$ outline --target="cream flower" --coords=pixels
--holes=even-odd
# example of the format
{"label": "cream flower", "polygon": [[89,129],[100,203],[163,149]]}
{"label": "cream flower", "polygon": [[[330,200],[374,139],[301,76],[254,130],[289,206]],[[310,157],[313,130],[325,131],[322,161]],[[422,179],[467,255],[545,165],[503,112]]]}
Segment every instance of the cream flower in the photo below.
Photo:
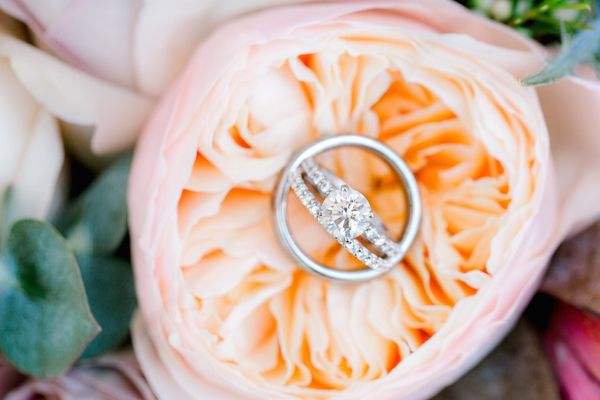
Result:
{"label": "cream flower", "polygon": [[177,0],[161,1],[126,0],[105,0],[97,3],[84,0],[56,0],[49,2],[41,2],[33,0],[0,0],[0,8],[28,24],[42,44],[75,67],[118,85],[152,97],[159,96],[170,84],[183,67],[200,40],[219,24],[235,16],[272,5],[280,5],[296,2],[293,0],[247,0],[225,1],[208,0],[196,1]]}
{"label": "cream flower", "polygon": [[57,122],[45,108],[37,102],[20,80],[15,65],[18,61],[10,50],[11,46],[20,46],[23,35],[16,23],[0,13],[0,88],[0,173],[0,196],[10,185],[13,190],[13,207],[14,217],[31,217],[44,218],[48,216],[53,201],[61,196],[61,187],[59,180],[64,158],[64,152]]}
{"label": "cream flower", "polygon": [[[375,399],[426,398],[459,376],[487,352],[507,331],[533,293],[553,248],[564,234],[600,211],[598,205],[585,212],[572,208],[584,196],[600,199],[587,173],[562,198],[557,194],[546,118],[534,90],[522,86],[518,80],[541,65],[536,46],[496,25],[478,18],[449,1],[408,1],[354,2],[288,7],[257,14],[226,26],[202,45],[152,118],[137,149],[132,172],[129,201],[132,247],[142,314],[133,327],[136,353],[151,384],[161,398],[275,399],[298,398]],[[402,265],[383,278],[354,286],[333,284],[302,272],[276,243],[271,222],[271,194],[276,176],[297,147],[324,134],[358,132],[383,140],[407,160],[419,183],[425,210],[421,234]],[[349,150],[328,158],[329,167],[366,195],[385,221],[401,227],[406,212],[388,171],[368,157]],[[291,209],[295,229],[306,250],[322,261],[346,269],[352,262],[297,205]],[[600,147],[590,135],[593,125],[589,115],[571,141]],[[565,134],[560,125],[577,114],[559,111],[548,120],[554,138]],[[555,86],[541,93],[544,106],[552,108],[564,89]],[[591,89],[586,107],[600,104],[600,88]],[[593,168],[593,159],[582,156],[569,167]],[[552,150],[562,158],[571,154],[569,149],[558,145]],[[561,185],[567,170],[557,163]],[[577,82],[568,81],[566,90],[579,87]]]}
{"label": "cream flower", "polygon": [[110,155],[127,149],[133,146],[154,103],[180,72],[200,40],[206,36],[219,24],[232,17],[271,5],[291,3],[296,0],[176,1],[108,0],[100,2],[62,0],[47,2],[24,0],[0,0],[0,9],[27,24],[38,45],[79,71],[77,79],[64,80],[53,71],[38,71],[45,63],[26,65],[29,77],[35,77],[42,84],[35,93],[53,106],[61,119],[74,120],[62,126],[68,143],[80,157],[94,164],[104,161],[99,156]]}
{"label": "cream flower", "polygon": [[[86,148],[93,139],[93,149],[107,153],[119,151],[130,145],[149,109],[150,102],[134,94],[80,72],[25,42],[14,21],[1,14],[0,25],[0,80],[2,89],[0,98],[0,192],[10,185],[14,188],[15,217],[46,217],[58,193],[62,192],[62,184],[58,177],[63,169],[64,153],[59,124],[63,122],[68,140],[76,146],[85,143]],[[99,133],[92,139],[93,132]]]}

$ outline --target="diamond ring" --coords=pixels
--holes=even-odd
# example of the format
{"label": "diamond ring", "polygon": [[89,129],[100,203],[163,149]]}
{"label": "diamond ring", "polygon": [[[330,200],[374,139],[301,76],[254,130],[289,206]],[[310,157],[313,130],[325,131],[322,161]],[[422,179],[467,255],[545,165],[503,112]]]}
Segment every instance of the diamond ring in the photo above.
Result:
{"label": "diamond ring", "polygon": [[[296,154],[284,170],[274,194],[274,209],[276,230],[282,244],[294,257],[301,266],[309,271],[326,278],[347,282],[359,282],[375,278],[387,272],[399,263],[409,250],[418,233],[422,210],[420,196],[415,178],[406,163],[390,148],[381,142],[366,136],[356,135],[337,135],[324,138],[305,147]],[[385,226],[374,212],[365,196],[352,188],[343,180],[321,166],[316,162],[315,157],[323,152],[346,146],[363,148],[381,157],[397,175],[405,190],[408,206],[408,217],[401,239],[397,242],[388,237]],[[316,221],[351,254],[367,267],[363,269],[348,271],[328,267],[315,261],[300,248],[292,236],[287,219],[287,198],[291,188]]]}

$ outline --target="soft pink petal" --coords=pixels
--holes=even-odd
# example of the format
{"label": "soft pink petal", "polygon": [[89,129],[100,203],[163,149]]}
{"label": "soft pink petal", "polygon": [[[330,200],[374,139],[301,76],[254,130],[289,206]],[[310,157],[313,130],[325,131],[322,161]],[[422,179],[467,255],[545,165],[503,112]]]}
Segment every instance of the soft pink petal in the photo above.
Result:
{"label": "soft pink petal", "polygon": [[62,376],[52,379],[31,378],[6,396],[6,400],[28,400],[34,398],[55,398],[63,400],[96,399],[150,400],[154,400],[155,396],[144,378],[133,354],[125,352],[103,356],[99,358],[82,362]]}
{"label": "soft pink petal", "polygon": [[0,33],[0,103],[0,175],[0,190],[1,194],[10,185],[13,189],[15,218],[27,217],[44,218],[48,216],[53,201],[61,195],[60,175],[63,168],[64,154],[63,146],[57,121],[36,100],[18,78],[12,58],[3,56],[2,49],[4,44],[13,38]]}
{"label": "soft pink petal", "polygon": [[107,83],[87,75],[28,45],[11,38],[5,38],[0,43],[0,55],[8,57],[15,74],[21,83],[37,101],[43,105],[53,115],[70,123],[86,126],[95,126],[92,142],[92,149],[99,153],[110,153],[126,149],[134,143],[152,103],[149,99],[122,88]]}
{"label": "soft pink petal", "polygon": [[561,218],[561,228],[563,235],[572,234],[584,228],[600,217],[600,157],[600,138],[598,127],[598,113],[600,109],[600,82],[574,77],[566,78],[555,84],[541,87],[538,91],[550,133],[563,211]]}
{"label": "soft pink petal", "polygon": [[197,44],[216,26],[232,17],[268,6],[296,2],[296,0],[250,0],[222,1],[210,0],[196,1],[174,0],[169,2],[132,0],[109,0],[98,2],[82,0],[60,0],[39,2],[34,0],[0,0],[0,8],[28,24],[42,43],[74,67],[89,72],[97,77],[157,97],[173,80],[175,76],[179,73]]}

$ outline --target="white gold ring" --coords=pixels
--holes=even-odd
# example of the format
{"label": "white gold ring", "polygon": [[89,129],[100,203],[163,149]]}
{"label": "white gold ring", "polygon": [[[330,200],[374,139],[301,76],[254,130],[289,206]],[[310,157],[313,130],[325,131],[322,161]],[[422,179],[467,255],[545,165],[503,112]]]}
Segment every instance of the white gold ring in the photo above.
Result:
{"label": "white gold ring", "polygon": [[[312,143],[295,154],[282,173],[274,195],[274,210],[276,230],[282,244],[303,268],[322,277],[345,282],[358,282],[373,279],[386,273],[402,260],[412,245],[418,233],[422,211],[422,207],[418,187],[414,176],[405,162],[390,148],[381,142],[366,136],[358,135],[333,135]],[[398,177],[405,190],[408,207],[408,217],[402,236],[397,242],[388,237],[385,226],[373,211],[368,201],[363,194],[353,189],[341,179],[319,165],[314,157],[324,152],[345,146],[365,149],[381,157],[390,167]],[[357,270],[341,270],[329,267],[315,261],[298,246],[290,230],[287,215],[287,198],[291,188],[316,221],[351,254],[367,267]]]}

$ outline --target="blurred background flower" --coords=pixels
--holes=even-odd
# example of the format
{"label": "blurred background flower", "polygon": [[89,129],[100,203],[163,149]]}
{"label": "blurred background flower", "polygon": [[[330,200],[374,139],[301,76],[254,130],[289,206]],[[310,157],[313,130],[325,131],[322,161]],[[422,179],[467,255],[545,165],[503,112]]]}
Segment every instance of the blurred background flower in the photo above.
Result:
{"label": "blurred background flower", "polygon": [[47,2],[24,0],[0,0],[0,9],[27,24],[35,44],[55,57],[53,64],[60,60],[79,72],[73,76],[49,69],[45,64],[27,63],[28,77],[37,76],[35,94],[50,104],[55,115],[61,119],[65,139],[70,148],[87,164],[97,167],[106,163],[106,159],[97,155],[110,155],[132,147],[153,104],[179,73],[200,41],[217,25],[236,16],[268,6],[298,2],[298,0],[191,1],[180,0],[172,1],[110,0],[98,2],[80,0],[62,0]]}
{"label": "blurred background flower", "polygon": [[269,6],[275,6],[292,3],[309,2],[305,0],[247,0],[225,1],[212,0],[194,1],[179,0],[169,1],[109,0],[98,2],[82,0],[62,0],[47,2],[32,0],[0,0],[0,7],[29,26],[39,43],[75,67],[114,84],[154,97],[160,96],[182,69],[201,39],[222,22],[242,14]]}
{"label": "blurred background flower", "polygon": [[17,217],[32,217],[43,218],[47,217],[54,201],[62,197],[64,190],[60,177],[65,157],[58,122],[38,99],[34,97],[21,79],[20,66],[27,60],[26,45],[23,41],[27,32],[13,20],[0,12],[0,88],[0,144],[0,195],[11,185],[13,189],[14,206],[11,213]]}
{"label": "blurred background flower", "polygon": [[503,343],[475,368],[453,385],[443,391],[435,400],[492,399],[547,400],[551,399],[578,400],[600,399],[600,247],[600,222],[565,242],[558,250],[551,263],[542,287],[543,293],[539,294],[526,311],[525,316]]}
{"label": "blurred background flower", "polygon": [[30,400],[49,399],[72,400],[90,399],[105,400],[151,400],[156,399],[144,378],[132,352],[122,352],[108,355],[80,363],[62,376],[53,379],[27,378],[17,372],[7,365],[0,363],[0,396],[6,400]]}
{"label": "blurred background flower", "polygon": [[551,315],[549,325],[544,334],[544,344],[566,399],[577,400],[600,399],[600,221],[580,234],[561,245],[554,257],[541,290],[558,299]]}
{"label": "blurred background flower", "polygon": [[554,311],[549,329],[544,333],[544,341],[545,347],[564,395],[564,400],[583,400],[600,399],[600,320],[599,316],[588,311],[580,310],[564,303],[559,303]]}
{"label": "blurred background flower", "polygon": [[[15,188],[18,198],[17,204],[25,206],[32,201],[40,204],[33,214],[38,217],[44,214],[52,197],[48,192],[54,189],[64,156],[60,134],[61,128],[65,138],[88,159],[92,159],[89,147],[94,135],[93,149],[101,153],[112,153],[124,150],[131,146],[151,106],[151,101],[126,89],[99,79],[68,65],[57,58],[31,45],[24,27],[2,14],[0,22],[0,50],[2,89],[2,110],[0,114],[3,142],[11,145],[2,146],[1,152],[0,185],[5,186],[8,181],[3,175],[23,174],[24,186],[39,186],[35,189],[43,192],[38,195],[19,196],[19,189]],[[39,179],[38,173],[46,175],[45,179]],[[35,184],[26,180],[36,179]]]}

